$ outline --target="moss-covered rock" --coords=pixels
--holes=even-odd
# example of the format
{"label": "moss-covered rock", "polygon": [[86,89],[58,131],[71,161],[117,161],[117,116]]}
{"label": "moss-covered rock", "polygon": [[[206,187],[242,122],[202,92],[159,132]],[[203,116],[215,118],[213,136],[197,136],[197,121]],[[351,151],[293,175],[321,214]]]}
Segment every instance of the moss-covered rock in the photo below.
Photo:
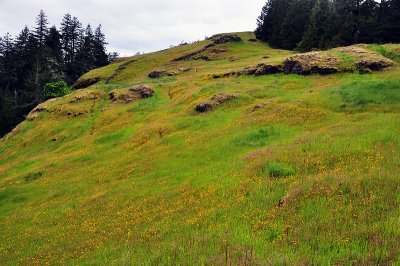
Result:
{"label": "moss-covered rock", "polygon": [[311,53],[306,53],[293,56],[286,59],[284,63],[284,74],[297,74],[301,75],[316,74],[323,74],[323,75],[336,73],[340,71],[339,70],[340,59],[337,57],[330,56],[323,52],[309,52]]}
{"label": "moss-covered rock", "polygon": [[146,85],[140,85],[138,86],[132,87],[126,90],[116,90],[109,93],[109,98],[113,103],[117,103],[126,104],[142,99],[151,97],[154,95],[154,91],[150,86]]}
{"label": "moss-covered rock", "polygon": [[220,106],[224,103],[236,98],[237,97],[231,94],[220,93],[213,96],[209,101],[203,102],[197,105],[196,107],[196,111],[201,113],[210,111]]}

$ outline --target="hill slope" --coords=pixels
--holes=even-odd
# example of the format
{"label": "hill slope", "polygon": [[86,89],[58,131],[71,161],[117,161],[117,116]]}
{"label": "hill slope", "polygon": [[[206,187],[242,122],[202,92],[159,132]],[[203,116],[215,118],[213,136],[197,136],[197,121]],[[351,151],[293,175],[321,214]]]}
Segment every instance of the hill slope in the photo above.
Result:
{"label": "hill slope", "polygon": [[[310,61],[296,67],[306,66],[312,72],[340,72],[332,75],[302,75],[278,73],[289,70],[282,63],[290,56],[295,63],[300,59],[290,51],[272,49],[265,44],[252,40],[253,33],[239,33],[242,40],[210,45],[213,39],[154,53],[125,59],[87,74],[78,82],[78,87],[97,82],[85,89],[75,91],[71,95],[44,103],[0,143],[0,261],[2,265],[15,264],[43,265],[48,264],[216,265],[315,264],[384,264],[400,262],[400,68],[396,63],[385,70],[364,75],[358,73],[356,64],[365,61],[361,72],[376,70],[365,63],[371,58],[379,62],[399,62],[399,45],[369,46],[362,45],[313,54]],[[152,97],[137,90],[139,84],[146,84],[155,91]],[[270,75],[271,66],[277,66],[277,73]],[[149,78],[148,74],[154,71],[159,78]]]}

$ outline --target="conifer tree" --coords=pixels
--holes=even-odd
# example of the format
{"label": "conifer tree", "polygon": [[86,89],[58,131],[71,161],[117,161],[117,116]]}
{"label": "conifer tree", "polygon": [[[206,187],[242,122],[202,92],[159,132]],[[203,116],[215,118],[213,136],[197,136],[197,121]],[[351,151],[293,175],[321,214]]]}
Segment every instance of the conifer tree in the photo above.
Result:
{"label": "conifer tree", "polygon": [[79,45],[81,44],[81,37],[83,34],[83,30],[82,25],[78,19],[77,17],[73,17],[72,21],[70,34],[71,38],[71,45],[70,49],[72,53],[71,58],[71,62],[74,62],[76,54],[77,53],[79,49]]}
{"label": "conifer tree", "polygon": [[44,12],[42,9],[36,19],[36,25],[35,29],[33,33],[36,39],[39,46],[39,47],[43,47],[45,44],[45,40],[48,33],[48,22],[47,17]]}
{"label": "conifer tree", "polygon": [[62,20],[61,25],[61,29],[60,35],[61,33],[61,44],[63,52],[64,59],[64,63],[66,64],[72,62],[73,53],[71,49],[72,35],[71,37],[72,22],[72,18],[70,14],[68,13],[69,14],[65,14]]}
{"label": "conifer tree", "polygon": [[291,2],[291,3],[285,18],[283,22],[281,34],[282,44],[281,46],[282,48],[291,50],[297,47],[302,38],[308,24],[311,10],[315,4],[315,0],[295,0]]}
{"label": "conifer tree", "polygon": [[85,31],[82,42],[81,43],[80,48],[77,54],[77,62],[79,66],[80,70],[80,72],[86,72],[94,67],[95,58],[94,49],[95,43],[94,39],[94,35],[90,24],[88,24]]}
{"label": "conifer tree", "polygon": [[311,12],[310,20],[301,42],[298,47],[300,50],[305,51],[310,50],[313,48],[324,49],[329,48],[335,46],[333,39],[334,32],[335,30],[333,26],[334,25],[333,20],[334,15],[333,10],[331,3],[327,0],[317,0]]}
{"label": "conifer tree", "polygon": [[261,14],[258,18],[257,21],[257,27],[255,31],[255,34],[257,38],[264,41],[268,41],[268,36],[270,36],[270,32],[268,30],[272,29],[271,28],[269,14],[269,12],[271,8],[271,0],[268,0],[262,9]]}
{"label": "conifer tree", "polygon": [[54,26],[50,28],[48,36],[46,37],[46,41],[45,43],[46,45],[50,50],[53,56],[61,63],[63,55],[62,50],[61,35],[60,33],[55,26]]}
{"label": "conifer tree", "polygon": [[102,26],[100,25],[96,28],[94,36],[94,55],[95,59],[94,66],[96,67],[100,67],[104,66],[108,64],[108,56],[106,52],[106,47],[107,43],[105,39],[105,36],[102,31]]}

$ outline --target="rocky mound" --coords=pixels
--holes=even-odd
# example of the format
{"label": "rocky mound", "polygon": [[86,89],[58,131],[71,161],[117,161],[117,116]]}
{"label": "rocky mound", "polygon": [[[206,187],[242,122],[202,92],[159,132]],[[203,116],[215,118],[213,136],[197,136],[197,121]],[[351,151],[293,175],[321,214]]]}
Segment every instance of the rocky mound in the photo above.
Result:
{"label": "rocky mound", "polygon": [[369,73],[373,71],[380,71],[384,69],[393,65],[393,62],[390,61],[385,59],[379,59],[381,60],[375,59],[366,59],[356,62],[356,66],[360,73]]}
{"label": "rocky mound", "polygon": [[346,53],[356,58],[357,60],[355,64],[356,69],[360,71],[360,73],[368,73],[374,71],[380,71],[393,65],[395,65],[393,61],[381,55],[366,49],[356,46],[349,46],[347,47],[343,47],[335,49],[334,50],[344,53]]}
{"label": "rocky mound", "polygon": [[40,104],[31,111],[26,117],[26,118],[28,121],[32,121],[38,118],[42,112],[48,111],[49,105],[51,103],[55,101],[60,98],[56,98],[48,100],[45,102]]}
{"label": "rocky mound", "polygon": [[218,107],[224,103],[236,98],[234,95],[221,93],[221,94],[214,95],[209,101],[203,102],[197,105],[195,109],[196,111],[201,113],[210,111]]}
{"label": "rocky mound", "polygon": [[331,74],[339,72],[340,59],[337,57],[330,56],[323,52],[312,52],[308,53],[300,54],[287,58],[284,63],[284,74],[297,74],[301,75],[318,74],[326,75],[327,74]]}
{"label": "rocky mound", "polygon": [[154,91],[150,86],[146,85],[141,85],[133,87],[132,87],[125,91],[114,91],[109,93],[109,97],[112,102],[115,103],[127,104],[135,101],[138,100],[151,97],[154,95]]}
{"label": "rocky mound", "polygon": [[158,70],[153,71],[148,74],[148,77],[153,79],[160,78],[163,76],[173,76],[181,74],[187,72],[191,70],[191,68],[178,68],[178,69],[174,71]]}
{"label": "rocky mound", "polygon": [[83,89],[95,84],[99,82],[102,79],[99,77],[90,77],[92,78],[82,79],[78,80],[72,87],[74,89]]}
{"label": "rocky mound", "polygon": [[70,103],[78,102],[80,101],[93,100],[102,99],[103,97],[103,93],[99,91],[82,91],[75,95],[70,101]]}
{"label": "rocky mound", "polygon": [[221,54],[225,53],[228,49],[225,47],[215,47],[215,45],[214,44],[210,44],[203,48],[194,52],[178,57],[172,60],[172,62],[184,61],[189,60],[202,60],[209,61],[221,59]]}
{"label": "rocky mound", "polygon": [[48,108],[46,103],[42,103],[35,108],[28,114],[26,118],[28,121],[32,121],[38,118],[40,114],[41,113],[47,110],[47,108]]}
{"label": "rocky mound", "polygon": [[263,75],[274,74],[279,73],[283,71],[283,66],[279,64],[271,64],[261,63],[256,65],[247,67],[242,70],[236,72],[237,75],[254,75],[258,76]]}
{"label": "rocky mound", "polygon": [[212,78],[218,79],[216,78],[224,78],[234,76],[240,76],[244,75],[245,76],[252,75],[259,76],[264,75],[275,74],[283,72],[283,66],[280,64],[273,64],[259,63],[259,64],[251,66],[245,67],[244,69],[220,74],[214,74],[213,73]]}
{"label": "rocky mound", "polygon": [[148,77],[153,79],[162,77],[166,72],[167,71],[153,71],[149,73],[148,76]]}
{"label": "rocky mound", "polygon": [[137,62],[138,61],[134,59],[122,63],[114,72],[114,73],[105,80],[105,83],[108,84],[116,77],[125,69],[131,64],[135,62]]}
{"label": "rocky mound", "polygon": [[212,39],[214,44],[224,44],[230,42],[238,42],[242,41],[241,37],[236,34],[218,34],[211,37],[211,41]]}
{"label": "rocky mound", "polygon": [[[250,75],[260,76],[279,73],[304,75],[315,74],[326,75],[341,72],[353,72],[358,70],[361,73],[368,73],[374,71],[380,71],[395,64],[393,61],[367,49],[357,46],[350,46],[348,47],[337,48],[329,51],[311,52],[294,55],[286,59],[282,64],[276,63],[272,64],[266,63],[260,63],[256,65],[245,67],[244,69],[223,73],[212,74],[211,78],[224,78],[233,76]],[[347,58],[352,58],[349,62]]]}
{"label": "rocky mound", "polygon": [[214,42],[207,45],[203,48],[196,51],[179,57],[172,60],[174,62],[188,60],[204,60],[209,61],[214,60],[221,59],[221,55],[227,51],[227,47],[216,47],[220,44],[225,44],[229,42],[238,42],[242,41],[241,37],[236,34],[219,34],[211,37],[210,39]]}

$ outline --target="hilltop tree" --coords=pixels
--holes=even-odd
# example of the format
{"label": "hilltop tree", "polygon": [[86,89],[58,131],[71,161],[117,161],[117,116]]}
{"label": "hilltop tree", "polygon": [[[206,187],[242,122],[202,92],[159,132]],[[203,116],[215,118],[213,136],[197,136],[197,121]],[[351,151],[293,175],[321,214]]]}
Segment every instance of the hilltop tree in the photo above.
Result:
{"label": "hilltop tree", "polygon": [[8,32],[0,39],[0,86],[7,91],[13,90],[16,81],[15,62],[15,53],[14,42],[12,37]]}
{"label": "hilltop tree", "polygon": [[304,34],[302,39],[298,47],[301,50],[309,50],[313,48],[324,49],[332,47],[335,45],[333,39],[334,31],[335,33],[333,18],[334,14],[332,4],[327,0],[317,0],[311,12],[310,20],[308,24],[307,29]]}
{"label": "hilltop tree", "polygon": [[90,24],[88,24],[86,28],[80,48],[78,51],[77,56],[77,60],[80,70],[80,71],[85,72],[93,68],[94,67],[94,63],[96,60],[94,52],[95,48],[95,40],[93,32]]}
{"label": "hilltop tree", "polygon": [[282,26],[281,35],[282,42],[281,47],[285,49],[289,49],[291,50],[297,47],[297,46],[301,40],[309,21],[311,9],[315,4],[315,0],[296,0],[292,1],[288,10]]}
{"label": "hilltop tree", "polygon": [[63,18],[61,24],[61,33],[60,31],[61,37],[61,46],[63,51],[64,61],[65,64],[69,63],[72,61],[73,53],[71,49],[72,33],[71,35],[72,25],[72,18],[70,14],[66,14]]}
{"label": "hilltop tree", "polygon": [[35,29],[33,33],[36,39],[39,46],[39,47],[43,47],[45,43],[46,37],[48,33],[48,22],[47,17],[44,12],[42,9],[36,19],[36,25]]}
{"label": "hilltop tree", "polygon": [[108,64],[108,56],[106,52],[106,47],[107,43],[105,37],[105,36],[102,31],[102,26],[100,25],[96,28],[94,36],[94,47],[95,67],[100,67],[104,66]]}
{"label": "hilltop tree", "polygon": [[63,54],[62,50],[61,35],[60,33],[55,26],[54,26],[50,28],[48,36],[46,36],[46,45],[50,50],[52,54],[57,60],[60,63],[62,63]]}
{"label": "hilltop tree", "polygon": [[288,49],[293,49],[297,47],[302,50],[309,50],[314,48],[323,49],[339,45],[350,45],[356,43],[391,42],[400,42],[400,0],[383,0],[379,2],[375,0],[326,0],[322,1],[310,0],[268,0],[262,9],[261,15],[257,18],[257,28],[255,32],[257,38],[261,40],[269,42],[272,46]]}
{"label": "hilltop tree", "polygon": [[378,20],[376,34],[380,42],[400,42],[400,0],[393,0],[385,1],[387,0],[382,0],[379,6]]}
{"label": "hilltop tree", "polygon": [[0,103],[0,133],[4,132],[5,129],[13,125],[15,120],[18,115],[14,107],[16,105],[17,97],[18,92],[16,86],[16,74],[14,64],[14,56],[15,56],[12,37],[8,33],[1,37],[0,38]]}
{"label": "hilltop tree", "polygon": [[268,36],[270,35],[269,30],[270,30],[269,19],[269,11],[271,8],[271,1],[267,1],[267,2],[263,7],[261,13],[257,20],[257,27],[255,31],[255,34],[257,38],[264,41],[268,41],[267,35]]}
{"label": "hilltop tree", "polygon": [[71,38],[71,45],[70,49],[72,53],[71,60],[71,62],[74,62],[76,54],[77,54],[79,47],[81,44],[83,38],[82,38],[84,30],[83,30],[81,22],[79,21],[77,17],[73,17],[71,26],[71,30],[70,34]]}
{"label": "hilltop tree", "polygon": [[290,5],[293,0],[269,0],[262,9],[262,13],[258,19],[258,27],[256,33],[258,38],[269,42],[272,46],[279,47],[282,45],[282,35],[281,37],[282,26]]}
{"label": "hilltop tree", "polygon": [[47,18],[44,12],[40,11],[36,19],[36,26],[31,30],[25,27],[15,39],[9,33],[0,38],[0,136],[16,126],[32,108],[49,97],[48,88],[58,84],[63,91],[65,91],[64,81],[71,85],[82,75],[93,68],[106,65],[109,61],[105,50],[106,42],[100,26],[94,34],[90,27],[84,31],[80,22],[77,18],[67,14],[62,19],[60,31],[54,26],[49,28]]}

